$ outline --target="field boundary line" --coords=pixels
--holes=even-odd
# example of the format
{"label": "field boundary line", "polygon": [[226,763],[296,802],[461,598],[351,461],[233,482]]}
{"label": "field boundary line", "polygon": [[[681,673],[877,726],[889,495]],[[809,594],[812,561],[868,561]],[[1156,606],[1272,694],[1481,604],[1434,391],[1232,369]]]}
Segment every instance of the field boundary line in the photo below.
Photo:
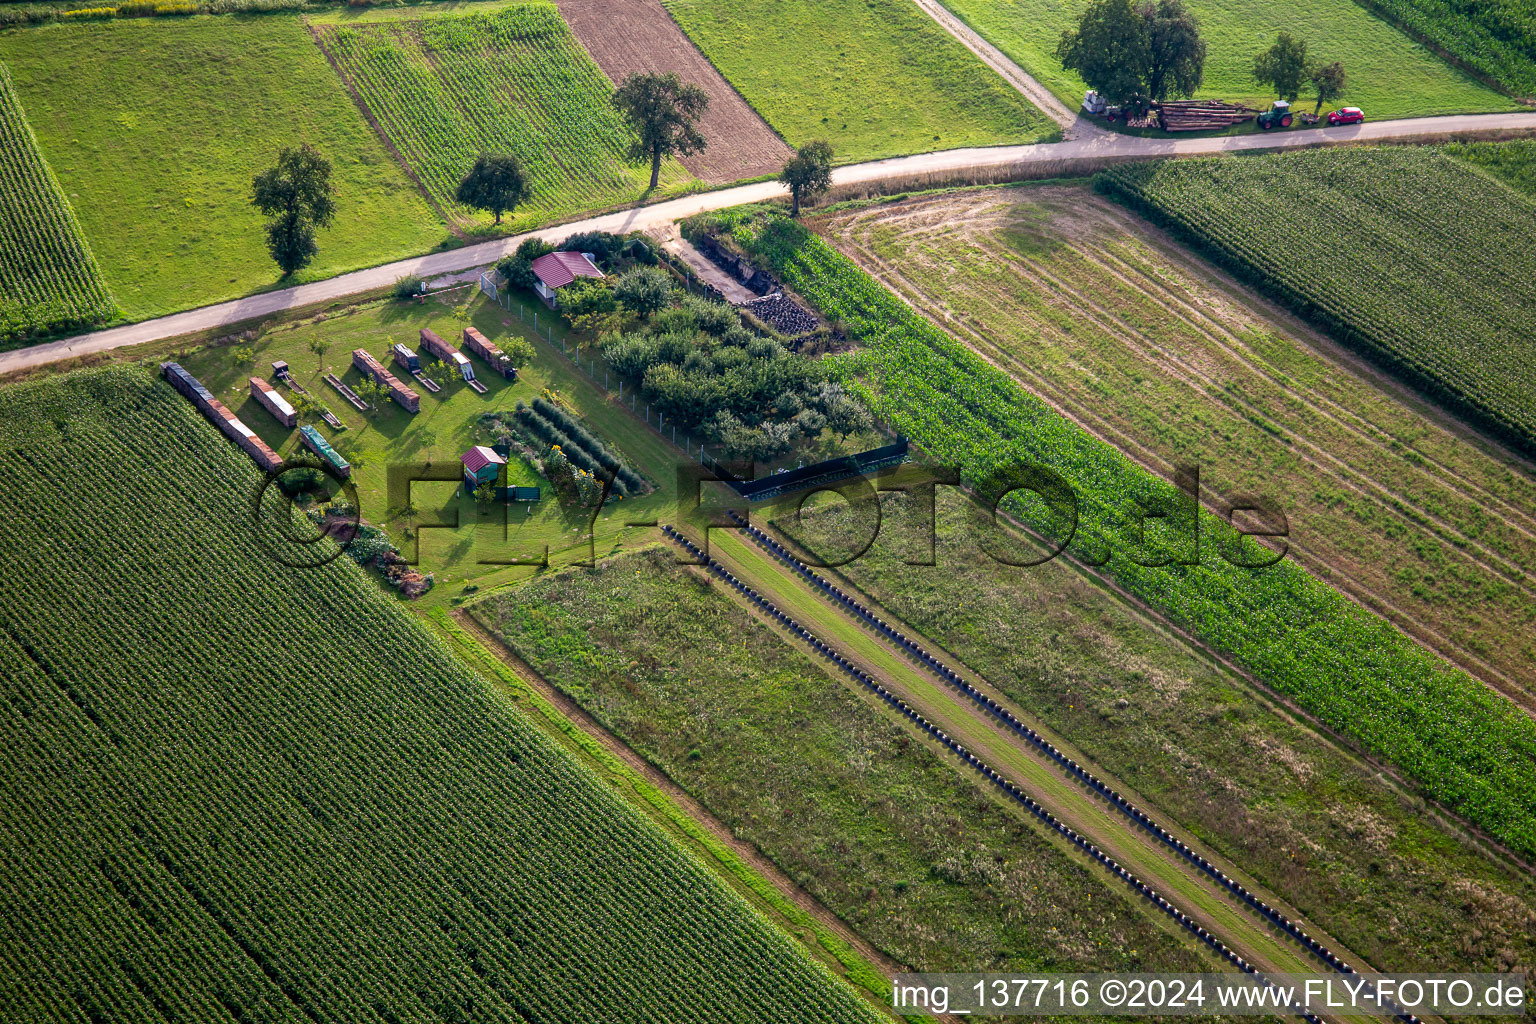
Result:
{"label": "field boundary line", "polygon": [[460,240],[468,237],[431,194],[415,171],[386,133],[350,77],[345,73],[322,41],[320,32],[306,16],[303,20],[313,42],[325,57],[337,77],[344,85],[362,116],[396,162],[439,216],[448,230]]}
{"label": "field boundary line", "polygon": [[1071,111],[1055,94],[938,0],[912,0],[936,24],[963,45],[1045,115],[1064,129],[1064,138],[1071,138],[1076,131],[1086,136],[1104,134],[1104,130]]}
{"label": "field boundary line", "polygon": [[[679,785],[667,773],[602,724],[482,624],[464,607],[445,612],[449,618],[482,647],[486,655],[501,662],[575,728],[597,743],[640,780],[656,789],[675,809],[731,851],[744,866],[852,948],[874,968],[892,975],[904,967],[870,944],[808,892],[793,882],[769,857],[753,845],[735,836],[732,831],[699,801]],[[791,930],[796,922],[774,923],[807,947],[812,959],[838,958],[818,943],[810,944]],[[728,886],[751,889],[744,881],[731,875],[727,867],[711,867],[712,874],[723,875]],[[866,997],[875,995],[843,973],[837,976]],[[643,806],[638,809],[648,816],[667,814],[660,808]],[[701,853],[718,860],[706,846]],[[872,1004],[889,1013],[889,1008],[872,1000]],[[632,803],[631,794],[619,794]],[[753,892],[754,901],[762,898]]]}
{"label": "field boundary line", "polygon": [[[1135,875],[1015,784],[918,712],[915,708],[791,616],[779,609],[773,602],[749,586],[678,531],[668,526],[661,528],[668,538],[699,560],[697,565],[734,589],[738,594],[825,660],[842,671],[976,771],[997,789],[1113,874],[1211,950],[1246,973],[1264,978],[1262,971]],[[1299,1014],[1312,1024],[1321,1024],[1321,1018],[1303,1011]]]}
{"label": "field boundary line", "polygon": [[[1422,802],[1422,813],[1430,814],[1449,830],[1459,830],[1465,840],[1484,854],[1520,870],[1536,874],[1536,861],[1527,861],[1485,831],[1421,792],[1390,763],[1386,763],[1331,728],[1284,695],[1271,688],[1223,652],[1207,644],[1097,570],[1067,554],[1065,563],[1090,583],[1106,591],[1140,621],[1178,643],[1247,686],[1250,695],[1270,709],[1307,728],[1340,751],[1360,759],[1400,796]],[[1049,550],[1054,546],[1003,509],[997,509],[997,517],[1022,536]],[[840,584],[875,605],[880,605],[878,598],[836,570],[820,569]],[[942,644],[904,622],[907,628],[962,665],[965,661]],[[794,553],[804,547],[769,524],[776,538]],[[958,488],[968,502],[975,503],[975,495],[966,487]]]}
{"label": "field boundary line", "polygon": [[[924,648],[912,637],[889,625],[875,613],[880,604],[863,605],[802,561],[760,528],[735,517],[753,543],[771,558],[783,563],[839,614],[854,621],[865,632],[903,659],[968,700],[973,707],[996,721],[1005,733],[1020,737],[1130,821],[1134,827],[1148,831],[1186,863],[1257,912],[1309,954],[1348,974],[1354,970],[1300,928],[1303,921],[1292,921],[1247,888],[1268,888],[1252,877],[1245,882],[1227,875],[1220,867],[1141,810],[1133,800],[1155,807],[1145,797],[1121,795],[1068,755],[1057,743],[1075,746],[1018,718],[1008,706],[1016,702],[990,681],[943,648],[937,648],[986,688],[979,687]],[[1312,922],[1305,922],[1341,948],[1343,943]],[[1292,906],[1284,908],[1301,918],[1301,912]],[[1350,952],[1365,964],[1365,958]]]}

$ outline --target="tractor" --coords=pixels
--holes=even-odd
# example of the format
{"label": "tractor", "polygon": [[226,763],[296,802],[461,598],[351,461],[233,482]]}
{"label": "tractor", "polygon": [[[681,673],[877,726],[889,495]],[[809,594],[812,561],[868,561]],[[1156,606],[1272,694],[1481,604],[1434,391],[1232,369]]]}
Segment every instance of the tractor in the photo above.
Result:
{"label": "tractor", "polygon": [[1268,130],[1275,127],[1288,128],[1293,124],[1293,118],[1290,103],[1284,100],[1275,100],[1271,109],[1258,114],[1256,120],[1260,130]]}

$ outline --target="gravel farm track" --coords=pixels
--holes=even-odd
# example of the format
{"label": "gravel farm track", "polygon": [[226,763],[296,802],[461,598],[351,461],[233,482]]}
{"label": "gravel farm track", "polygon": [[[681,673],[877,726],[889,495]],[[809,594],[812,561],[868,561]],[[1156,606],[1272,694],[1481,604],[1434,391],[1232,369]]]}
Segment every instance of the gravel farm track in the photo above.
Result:
{"label": "gravel farm track", "polygon": [[[573,233],[597,230],[624,232],[662,227],[697,213],[783,198],[786,190],[774,180],[716,190],[578,220],[532,232],[399,261],[303,285],[274,290],[145,321],[0,353],[0,377],[121,348],[259,320],[276,314],[389,287],[398,278],[412,274],[447,283],[478,278],[479,270],[513,251],[531,235],[557,240]],[[1420,118],[1284,133],[1180,139],[1145,138],[1093,130],[1074,131],[1079,136],[1061,143],[952,150],[843,166],[834,171],[835,188],[915,187],[980,176],[995,181],[1085,173],[1113,162],[1351,143],[1536,132],[1536,111]]]}
{"label": "gravel farm track", "polygon": [[683,81],[702,87],[711,100],[700,122],[700,131],[710,143],[704,152],[680,160],[695,177],[714,185],[775,173],[789,156],[790,148],[710,63],[657,0],[555,0],[559,10],[578,40],[615,84],[634,72],[676,72]]}

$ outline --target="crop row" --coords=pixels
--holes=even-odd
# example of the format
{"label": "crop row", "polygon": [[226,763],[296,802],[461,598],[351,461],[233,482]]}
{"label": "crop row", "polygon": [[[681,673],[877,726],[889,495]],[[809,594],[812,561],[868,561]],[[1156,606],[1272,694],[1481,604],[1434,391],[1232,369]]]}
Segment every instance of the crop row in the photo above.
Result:
{"label": "crop row", "polygon": [[[1397,765],[1434,797],[1525,855],[1536,853],[1536,724],[1466,675],[1436,659],[1386,622],[1355,605],[1287,559],[1260,571],[1235,566],[1211,550],[1229,532],[1218,519],[1201,512],[1200,535],[1205,541],[1197,565],[1144,566],[1132,556],[1141,548],[1137,504],[1153,507],[1174,500],[1172,487],[1064,418],[897,299],[829,245],[793,222],[749,210],[726,216],[737,238],[828,318],[841,319],[862,347],[840,363],[851,385],[877,414],[943,464],[958,466],[971,485],[1018,461],[1044,466],[1062,475],[1077,495],[1078,527],[1068,553],[1093,563],[1107,558],[1106,570],[1121,586],[1310,711],[1326,725]],[[1021,501],[1008,500],[1010,512],[1049,531],[1052,525]]]}
{"label": "crop row", "polygon": [[1510,188],[1431,148],[1395,147],[1129,165],[1099,174],[1097,187],[1187,237],[1223,265],[1289,305],[1365,355],[1521,447],[1536,452],[1536,251],[1529,243],[1536,205]]}
{"label": "crop row", "polygon": [[[15,526],[0,543],[13,579],[0,610],[0,776],[7,870],[0,882],[0,1018],[236,1021],[737,1019],[871,1020],[859,1001],[655,828],[502,703],[347,560],[296,570],[271,557],[251,527],[251,498],[261,480],[248,461],[147,370],[124,366],[15,387],[0,395],[0,514]],[[78,486],[93,475],[114,480],[112,489]]]}
{"label": "crop row", "polygon": [[552,424],[588,453],[601,468],[615,473],[617,481],[627,487],[627,493],[634,493],[644,488],[643,479],[599,438],[588,430],[579,420],[564,409],[543,397],[536,397],[532,404],[532,411]]}
{"label": "crop row", "polygon": [[532,408],[519,401],[515,410],[518,422],[535,437],[549,446],[558,447],[577,468],[601,478],[609,472],[614,474],[613,491],[620,496],[629,496],[638,493],[643,486],[641,479],[577,422],[569,417],[552,415],[560,411],[548,403],[538,399]]}
{"label": "crop row", "polygon": [[1362,4],[1452,58],[1457,63],[1499,83],[1512,94],[1527,97],[1536,96],[1536,6],[1529,0],[1487,0],[1474,4],[1442,0],[1361,0]]}
{"label": "crop row", "polygon": [[[453,201],[457,185],[481,151],[511,152],[521,159],[533,190],[526,209],[549,216],[633,198],[643,185],[641,170],[625,162],[631,134],[609,102],[612,85],[576,41],[552,4],[531,2],[468,15],[446,15],[320,30],[318,39],[435,201],[462,221],[472,215]],[[668,176],[674,180],[681,171],[669,166]]]}
{"label": "crop row", "polygon": [[0,63],[0,346],[57,331],[94,326],[116,315],[115,306],[71,208],[41,154],[7,70]]}

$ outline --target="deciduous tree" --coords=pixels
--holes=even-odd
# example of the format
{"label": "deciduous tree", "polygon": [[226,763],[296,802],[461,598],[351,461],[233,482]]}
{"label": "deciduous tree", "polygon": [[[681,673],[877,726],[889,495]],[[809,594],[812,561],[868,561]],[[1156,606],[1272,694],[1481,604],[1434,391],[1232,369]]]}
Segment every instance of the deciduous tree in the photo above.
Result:
{"label": "deciduous tree", "polygon": [[494,214],[496,224],[500,225],[504,213],[511,212],[529,196],[530,184],[516,155],[497,153],[481,153],[468,173],[455,190],[455,200],[460,204]]}
{"label": "deciduous tree", "polygon": [[649,158],[651,162],[650,189],[658,186],[661,160],[668,155],[684,156],[701,152],[707,147],[707,141],[695,125],[708,106],[709,98],[701,87],[681,82],[675,73],[658,74],[637,72],[629,75],[613,94],[611,102],[635,131],[637,137],[630,147],[629,158],[637,161]]}
{"label": "deciduous tree", "polygon": [[778,179],[789,188],[792,202],[791,217],[798,217],[802,201],[812,201],[829,190],[832,183],[832,168],[833,150],[829,143],[823,140],[815,140],[801,146],[785,165]]}
{"label": "deciduous tree", "polygon": [[1203,81],[1203,68],[1207,44],[1200,38],[1198,23],[1193,14],[1187,11],[1180,0],[1161,0],[1155,5],[1146,3],[1136,9],[1145,26],[1147,38],[1146,96],[1161,103],[1170,94],[1191,96]]}
{"label": "deciduous tree", "polygon": [[1317,62],[1308,70],[1308,79],[1318,94],[1314,114],[1320,112],[1321,106],[1334,100],[1343,94],[1346,82],[1345,70],[1339,61],[1329,63]]}
{"label": "deciduous tree", "polygon": [[1289,101],[1295,100],[1307,75],[1306,41],[1294,38],[1288,32],[1280,32],[1272,46],[1257,55],[1254,60],[1253,75],[1258,83],[1270,86],[1277,97]]}
{"label": "deciduous tree", "polygon": [[308,265],[318,250],[314,229],[329,225],[335,214],[330,163],[306,142],[297,149],[286,148],[280,151],[276,166],[254,177],[252,204],[272,219],[267,228],[268,249],[285,277]]}
{"label": "deciduous tree", "polygon": [[670,301],[672,282],[666,272],[658,268],[641,266],[625,272],[614,285],[614,294],[620,304],[643,319],[647,319],[653,314],[667,307]]}
{"label": "deciduous tree", "polygon": [[1133,4],[1131,0],[1095,0],[1082,14],[1077,29],[1062,33],[1056,55],[1066,69],[1077,71],[1087,84],[1113,103],[1127,103],[1137,98],[1162,101],[1170,95],[1191,95],[1202,81],[1206,47],[1199,34],[1198,23],[1180,0],[1159,0]]}

